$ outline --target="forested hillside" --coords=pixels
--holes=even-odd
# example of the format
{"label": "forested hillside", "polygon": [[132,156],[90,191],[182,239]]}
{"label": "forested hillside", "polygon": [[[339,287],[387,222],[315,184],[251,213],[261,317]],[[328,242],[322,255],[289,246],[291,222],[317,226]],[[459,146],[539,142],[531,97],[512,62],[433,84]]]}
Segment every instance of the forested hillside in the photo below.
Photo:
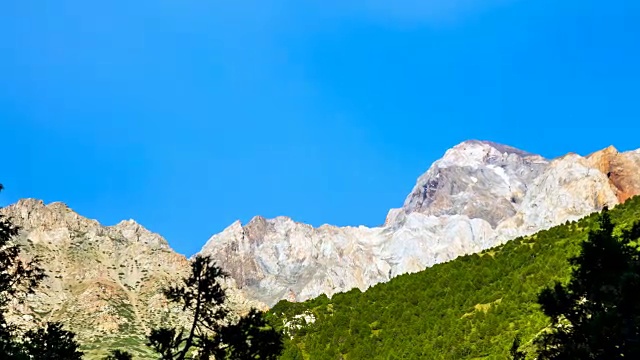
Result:
{"label": "forested hillside", "polygon": [[[302,303],[279,302],[270,312],[271,321],[282,326],[286,322],[303,321],[301,317],[294,319],[296,315],[306,314],[311,323],[300,327],[288,326],[291,337],[287,342],[282,359],[505,359],[516,333],[521,334],[524,348],[530,347],[532,339],[549,323],[537,305],[537,294],[556,280],[566,281],[571,273],[568,259],[579,252],[579,245],[587,236],[588,231],[597,227],[595,213],[576,222],[563,224],[531,236],[520,238],[478,254],[460,257],[447,263],[437,265],[418,273],[399,276],[387,283],[377,285],[362,293],[357,289],[328,298],[324,296]],[[635,197],[609,211],[618,229],[628,228],[640,218],[640,197]]]}

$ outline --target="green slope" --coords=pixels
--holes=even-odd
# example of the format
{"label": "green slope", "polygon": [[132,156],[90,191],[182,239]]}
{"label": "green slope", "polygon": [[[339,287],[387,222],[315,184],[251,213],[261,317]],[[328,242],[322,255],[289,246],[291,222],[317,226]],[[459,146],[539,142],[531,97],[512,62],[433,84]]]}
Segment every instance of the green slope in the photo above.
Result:
{"label": "green slope", "polygon": [[[269,313],[271,320],[279,325],[299,314],[312,313],[316,321],[291,332],[293,339],[288,341],[283,359],[505,359],[516,331],[522,335],[525,350],[531,346],[531,341],[547,324],[547,320],[539,310],[536,300],[541,289],[557,280],[566,281],[571,273],[567,258],[578,254],[580,242],[586,239],[589,230],[597,226],[595,213],[576,222],[564,224],[528,237],[518,238],[503,245],[477,254],[461,257],[447,263],[437,265],[418,273],[399,276],[386,283],[376,285],[363,293],[357,290],[335,295],[331,300],[324,296],[302,303],[279,302]],[[635,197],[611,210],[612,219],[620,228],[627,228],[640,218],[640,197]]]}

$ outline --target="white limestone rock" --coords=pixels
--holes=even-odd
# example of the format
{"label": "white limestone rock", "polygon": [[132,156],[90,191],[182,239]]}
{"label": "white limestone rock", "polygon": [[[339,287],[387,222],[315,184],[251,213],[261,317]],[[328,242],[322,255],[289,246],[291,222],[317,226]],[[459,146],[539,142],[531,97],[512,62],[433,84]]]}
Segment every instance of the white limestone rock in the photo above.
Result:
{"label": "white limestone rock", "polygon": [[323,294],[330,295],[357,287],[362,290],[400,274],[414,272],[461,255],[478,252],[518,236],[529,234],[569,220],[574,220],[607,206],[613,206],[640,191],[640,151],[621,153],[611,147],[585,157],[573,154],[552,160],[504,145],[481,141],[466,141],[450,149],[421,176],[400,209],[390,209],[383,226],[374,228],[321,226],[316,228],[282,217],[271,219],[256,217],[244,226],[238,222],[211,238],[200,253],[212,255],[251,297],[271,305],[282,299],[301,301]]}

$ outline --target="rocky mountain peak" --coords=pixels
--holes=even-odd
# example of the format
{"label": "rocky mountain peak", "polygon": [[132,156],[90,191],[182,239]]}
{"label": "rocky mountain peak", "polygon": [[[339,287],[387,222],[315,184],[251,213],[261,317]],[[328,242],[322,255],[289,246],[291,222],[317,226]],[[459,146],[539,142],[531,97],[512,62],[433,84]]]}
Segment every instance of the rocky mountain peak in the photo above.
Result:
{"label": "rocky mountain peak", "polygon": [[169,246],[166,240],[158,234],[150,231],[136,222],[135,220],[131,219],[128,220],[124,220],[117,224],[108,228],[118,231],[126,239],[133,242],[139,242],[156,247],[168,249]]}
{"label": "rocky mountain peak", "polygon": [[611,146],[588,155],[586,158],[588,165],[597,169],[606,175],[615,192],[616,197],[622,202],[626,200],[630,197],[640,192],[640,178],[635,173],[640,165],[640,152],[636,151],[632,151],[620,153],[615,147]]}
{"label": "rocky mountain peak", "polygon": [[[414,212],[437,216],[459,214],[487,220],[494,227],[501,221],[515,214],[526,191],[526,184],[541,173],[549,162],[542,157],[509,146],[486,141],[470,140],[457,145],[447,151],[441,159],[436,161],[425,174],[419,177],[414,188],[405,201],[403,209],[406,214]],[[396,212],[388,214],[387,219],[404,219]]]}
{"label": "rocky mountain peak", "polygon": [[262,222],[266,220],[266,218],[260,215],[257,215],[250,219],[251,220],[247,223],[256,222]]}
{"label": "rocky mountain peak", "polygon": [[503,161],[510,156],[525,157],[540,157],[538,156],[510,146],[488,141],[478,140],[468,140],[456,145],[445,152],[444,156],[433,164],[433,166],[443,168],[450,166],[463,167],[469,166],[474,167],[480,166],[484,164],[488,164]]}
{"label": "rocky mountain peak", "polygon": [[99,226],[99,224],[96,220],[88,219],[77,214],[65,204],[61,202],[52,202],[46,206],[42,200],[34,199],[21,199],[16,203],[8,206],[2,209],[2,213],[6,216],[11,217],[16,224],[23,227],[43,226],[47,228],[68,228],[79,231],[84,231],[89,228]]}
{"label": "rocky mountain peak", "polygon": [[632,195],[640,194],[640,151],[620,152],[611,147],[585,157],[573,154],[551,160],[513,147],[487,141],[471,140],[459,144],[448,150],[417,181],[402,208],[390,210],[382,227],[338,227],[326,225],[316,228],[285,218],[265,219],[258,216],[243,227],[239,223],[212,237],[200,252],[212,255],[252,297],[272,305],[284,298],[302,301],[323,293],[329,295],[356,287],[362,290],[399,274],[418,271],[461,255],[480,251],[518,236],[529,234],[569,220],[575,220],[607,205],[612,207]]}
{"label": "rocky mountain peak", "polygon": [[[137,358],[149,358],[144,343],[149,329],[167,321],[182,322],[184,314],[177,308],[171,309],[162,293],[163,288],[179,280],[189,272],[189,261],[182,255],[175,253],[161,236],[148,230],[133,220],[125,220],[113,226],[103,226],[95,220],[88,219],[76,213],[63,203],[58,202],[45,205],[43,201],[34,199],[23,199],[12,205],[0,209],[0,214],[10,217],[21,229],[16,241],[22,248],[22,255],[26,257],[38,256],[47,275],[36,294],[30,297],[26,304],[17,304],[10,319],[16,323],[33,324],[28,319],[41,323],[45,321],[61,321],[70,329],[77,333],[81,341],[90,346],[88,358],[104,358],[104,349],[108,347],[122,347],[119,342],[126,338],[140,346],[130,346]],[[227,279],[222,283],[227,290],[229,307],[239,313],[246,313],[251,306],[265,308],[264,304],[248,301],[243,293],[238,291],[233,279]]]}
{"label": "rocky mountain peak", "polygon": [[[419,178],[401,208],[390,210],[384,226],[371,228],[323,225],[316,228],[284,216],[268,219],[257,215],[244,225],[238,220],[208,240],[200,253],[211,256],[230,276],[229,289],[241,288],[230,293],[231,301],[245,307],[249,303],[244,296],[272,305],[284,298],[301,301],[323,294],[330,295],[356,287],[362,290],[400,274],[417,271],[468,253],[477,252],[513,238],[584,216],[605,206],[613,206],[640,192],[640,150],[623,152],[611,147],[583,156],[572,154],[551,160],[508,146],[486,141],[470,140],[459,144],[448,150]],[[63,203],[44,204],[41,200],[25,199],[0,211],[24,228],[19,238],[28,251],[44,258],[50,276],[46,284],[48,292],[31,303],[36,314],[45,314],[48,319],[66,319],[87,338],[98,334],[110,336],[130,327],[131,333],[142,334],[159,309],[166,309],[159,291],[159,287],[182,276],[188,269],[187,259],[171,250],[163,238],[130,219],[108,227],[77,214]],[[129,319],[113,309],[136,315]]]}

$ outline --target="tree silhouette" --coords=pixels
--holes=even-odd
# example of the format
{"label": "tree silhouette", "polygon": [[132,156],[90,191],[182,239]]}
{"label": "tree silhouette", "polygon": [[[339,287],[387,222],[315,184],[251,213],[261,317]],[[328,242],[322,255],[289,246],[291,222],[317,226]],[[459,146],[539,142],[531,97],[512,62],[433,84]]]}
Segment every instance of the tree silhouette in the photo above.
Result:
{"label": "tree silhouette", "polygon": [[83,355],[79,348],[79,344],[76,342],[74,333],[63,329],[61,323],[55,322],[49,322],[44,328],[40,328],[36,330],[31,330],[27,331],[24,337],[24,351],[27,355],[28,359],[39,360],[81,360]]}
{"label": "tree silhouette", "polygon": [[[15,333],[17,329],[15,326],[7,322],[6,315],[9,306],[12,301],[23,302],[26,296],[34,293],[35,289],[45,276],[43,270],[37,265],[39,259],[35,258],[28,262],[25,262],[19,258],[20,250],[19,246],[13,242],[13,238],[18,235],[19,227],[14,225],[9,219],[0,214],[0,359],[13,359],[21,356],[21,345],[15,341]],[[5,188],[0,184],[0,191]]]}
{"label": "tree silhouette", "polygon": [[249,359],[276,359],[283,349],[282,337],[280,333],[272,330],[263,317],[263,313],[253,308],[248,315],[244,317],[236,324],[224,327],[220,330],[219,337],[221,343],[225,344],[224,353],[226,359],[240,360]]}
{"label": "tree silhouette", "polygon": [[236,324],[228,324],[229,309],[225,305],[226,293],[218,281],[228,275],[215,265],[210,257],[197,255],[191,264],[191,275],[183,280],[183,285],[169,287],[163,292],[169,301],[182,305],[182,309],[190,314],[190,326],[186,329],[164,327],[152,330],[148,338],[148,345],[160,354],[162,360],[207,359],[213,356],[217,359],[272,359],[283,350],[281,334],[267,325],[260,312],[254,309]]}
{"label": "tree silhouette", "polygon": [[526,356],[524,352],[519,350],[520,348],[521,340],[519,335],[515,335],[512,345],[510,349],[510,360],[524,360]]}
{"label": "tree silhouette", "polygon": [[106,360],[132,360],[133,358],[131,354],[125,351],[119,350],[112,350],[109,354],[105,359]]}
{"label": "tree silhouette", "polygon": [[580,255],[569,260],[574,267],[570,281],[566,286],[556,283],[554,287],[545,289],[540,293],[538,301],[543,311],[551,320],[552,329],[539,338],[538,359],[640,359],[640,264],[639,251],[631,244],[640,236],[640,224],[636,223],[630,230],[622,231],[620,235],[615,235],[614,227],[607,208],[600,214],[599,229],[589,232],[588,239],[582,243]]}

